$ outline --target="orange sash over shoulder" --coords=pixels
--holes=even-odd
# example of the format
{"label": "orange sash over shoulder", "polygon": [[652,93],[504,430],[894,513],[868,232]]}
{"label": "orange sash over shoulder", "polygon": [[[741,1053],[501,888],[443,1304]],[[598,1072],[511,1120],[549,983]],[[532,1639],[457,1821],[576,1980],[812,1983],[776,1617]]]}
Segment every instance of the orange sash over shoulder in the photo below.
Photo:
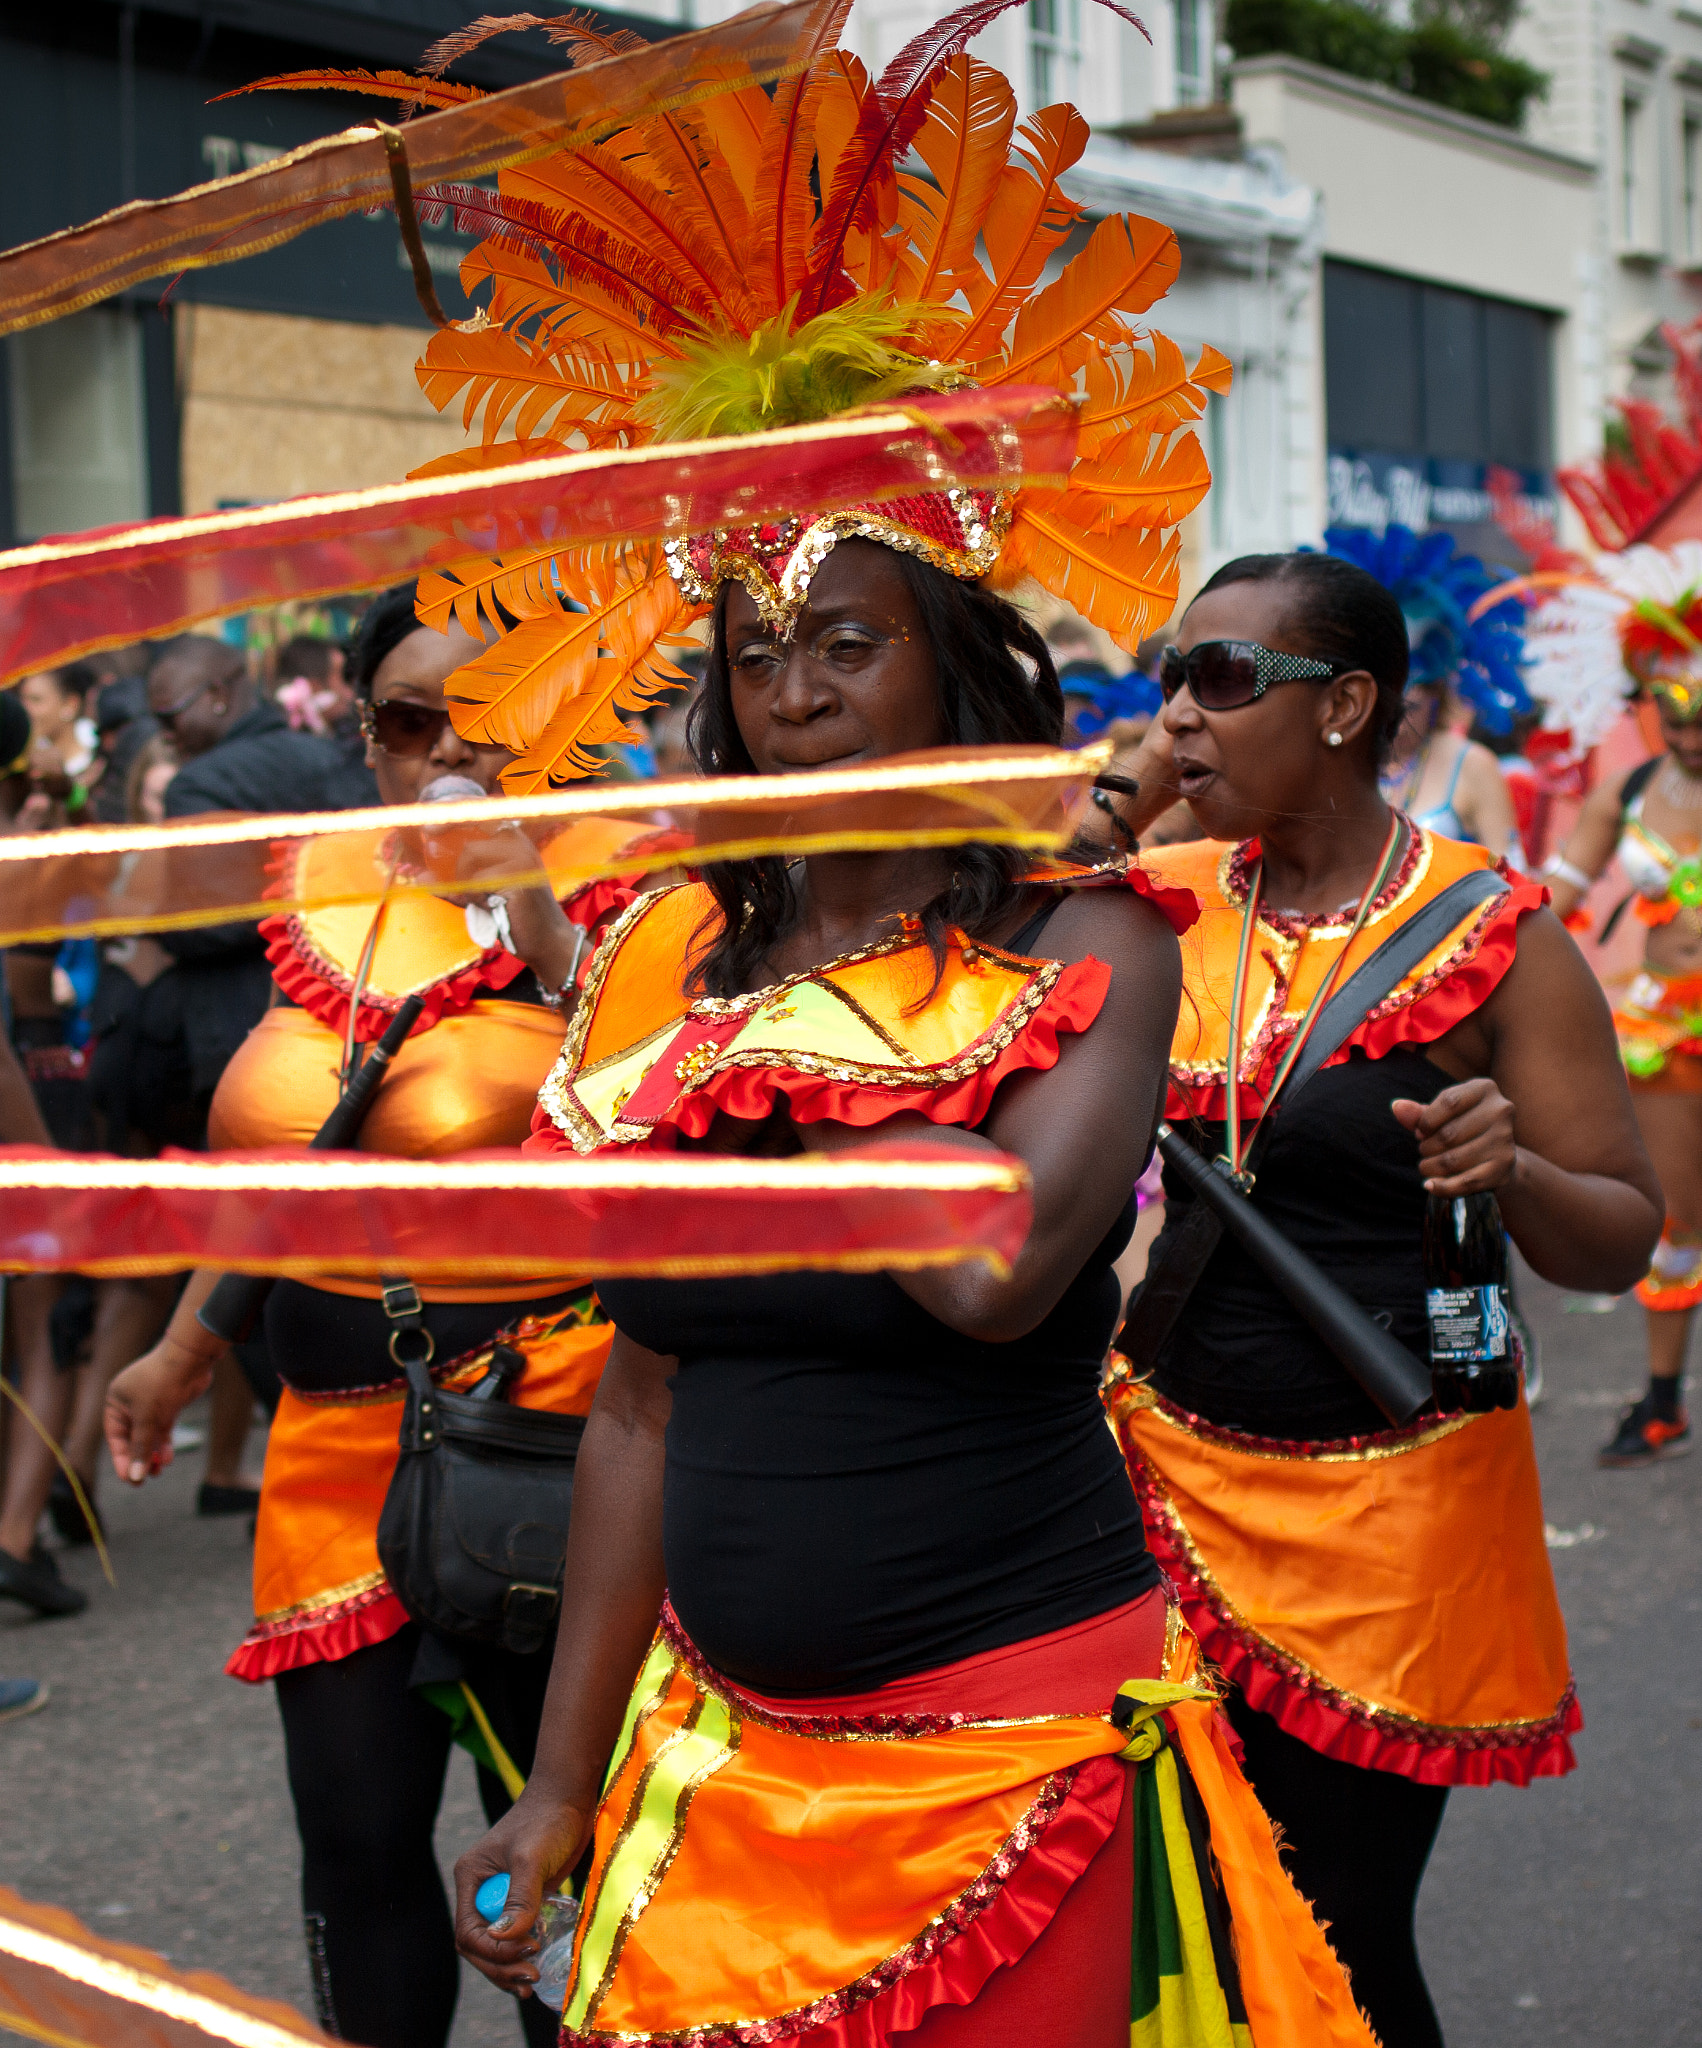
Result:
{"label": "orange sash over shoulder", "polygon": [[[406,1382],[402,1379],[328,1398],[284,1392],[269,1435],[254,1554],[254,1624],[225,1667],[229,1675],[257,1683],[303,1664],[336,1660],[397,1633],[410,1619],[378,1564],[376,1528],[396,1462]],[[526,1358],[526,1368],[509,1395],[516,1406],[587,1415],[614,1335],[589,1289],[571,1313],[546,1321],[527,1317],[507,1338]],[[491,1344],[433,1373],[439,1384],[458,1391],[478,1381],[490,1364]]]}
{"label": "orange sash over shoulder", "polygon": [[1107,1399],[1141,1504],[1149,1546],[1170,1576],[1203,1653],[1240,1687],[1250,1703],[1319,1753],[1438,1785],[1525,1782],[1575,1767],[1570,1737],[1583,1725],[1569,1671],[1565,1630],[1545,1543],[1538,1476],[1527,1408],[1423,1421],[1379,1436],[1315,1445],[1281,1443],[1220,1429],[1187,1415],[1126,1374],[1111,1384]]}
{"label": "orange sash over shoulder", "polygon": [[[688,994],[685,984],[692,958],[719,909],[707,887],[688,883],[644,897],[612,925],[596,957],[560,1058],[541,1091],[529,1148],[587,1153],[607,1144],[666,1143],[705,1134],[719,1111],[760,1120],[782,1099],[799,1123],[829,1118],[864,1126],[912,1110],[937,1123],[973,1126],[985,1116],[1000,1082],[1012,1072],[1055,1065],[1060,1031],[1085,1032],[1102,1007],[1111,970],[1091,957],[1072,964],[1026,958],[954,933],[937,986],[934,958],[912,919],[893,937],[748,995],[721,999]],[[1029,879],[1068,888],[1121,885],[1149,898],[1179,932],[1192,923],[1194,901],[1185,891],[1160,886],[1119,858],[1094,869],[1060,865],[1035,870]]]}

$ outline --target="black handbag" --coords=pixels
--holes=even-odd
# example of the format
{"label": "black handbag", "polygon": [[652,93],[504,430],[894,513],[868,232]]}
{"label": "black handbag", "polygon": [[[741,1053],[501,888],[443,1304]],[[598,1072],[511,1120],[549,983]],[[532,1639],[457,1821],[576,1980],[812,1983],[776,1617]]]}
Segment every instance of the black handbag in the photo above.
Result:
{"label": "black handbag", "polygon": [[[399,1436],[400,1454],[379,1521],[376,1549],[389,1583],[410,1615],[440,1634],[525,1654],[543,1649],[553,1636],[561,1601],[575,1462],[586,1418],[511,1406],[505,1399],[444,1392],[429,1377],[429,1349],[398,1343],[409,1334],[431,1339],[417,1314],[402,1313],[391,1339],[391,1356],[404,1366],[409,1384]],[[493,1371],[515,1373],[524,1367],[519,1354],[499,1343],[493,1350]]]}

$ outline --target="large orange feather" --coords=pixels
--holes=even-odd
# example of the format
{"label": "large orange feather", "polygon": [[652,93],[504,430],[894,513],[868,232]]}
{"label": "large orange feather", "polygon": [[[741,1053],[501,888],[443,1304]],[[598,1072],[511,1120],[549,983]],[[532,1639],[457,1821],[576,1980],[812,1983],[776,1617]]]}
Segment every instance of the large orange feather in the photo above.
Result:
{"label": "large orange feather", "polygon": [[1085,248],[1067,264],[1059,277],[1034,296],[1018,313],[1010,351],[997,372],[1001,381],[1048,381],[1077,367],[1087,355],[1089,338],[1115,344],[1129,333],[1120,315],[1145,310],[1172,285],[1180,267],[1176,236],[1168,227],[1140,216],[1111,215],[1097,223]]}
{"label": "large orange feather", "polygon": [[801,287],[805,270],[808,240],[817,216],[816,199],[809,186],[815,151],[814,126],[839,33],[850,10],[851,0],[825,0],[813,32],[798,52],[808,65],[799,75],[779,81],[763,129],[755,205],[755,243],[766,273],[758,293],[761,314],[766,318],[787,305]]}
{"label": "large orange feather", "polygon": [[407,472],[408,480],[416,481],[449,475],[483,472],[515,464],[564,456],[573,451],[567,442],[546,437],[533,440],[486,443],[440,456]]}
{"label": "large orange feather", "polygon": [[1196,436],[1188,431],[1140,460],[1130,460],[1130,451],[1120,443],[1110,459],[1078,461],[1071,470],[1067,487],[1059,493],[1030,494],[1037,505],[1052,504],[1074,524],[1089,533],[1111,532],[1127,527],[1151,528],[1175,525],[1193,511],[1204,498],[1211,482],[1210,471]]}
{"label": "large orange feather", "polygon": [[1129,528],[1101,536],[1088,533],[1058,507],[1031,509],[1024,505],[1013,522],[998,566],[997,581],[1006,587],[1026,572],[1132,654],[1143,638],[1165,620],[1174,608],[1179,580],[1180,534]]}
{"label": "large orange feather", "polygon": [[1191,372],[1181,350],[1168,336],[1154,330],[1146,336],[1146,345],[1092,353],[1087,360],[1085,404],[1078,416],[1080,455],[1104,462],[1112,460],[1114,451],[1132,444],[1131,437],[1163,434],[1198,419],[1205,406],[1208,388],[1226,389],[1229,364],[1217,351],[1206,348]]}
{"label": "large orange feather", "polygon": [[952,60],[935,84],[926,117],[913,145],[932,174],[933,184],[901,173],[899,213],[911,251],[901,263],[894,288],[901,299],[923,302],[950,297],[957,288],[957,275],[974,264],[976,245],[1006,167],[1016,114],[1015,96],[1006,78],[992,67],[962,54]]}
{"label": "large orange feather", "polygon": [[687,213],[650,175],[648,158],[642,153],[626,156],[610,144],[591,144],[570,155],[559,155],[506,171],[501,178],[503,194],[532,200],[551,210],[582,217],[586,226],[616,238],[652,271],[672,277],[681,309],[736,325],[749,297],[744,279],[708,247]]}
{"label": "large orange feather", "polygon": [[964,283],[971,315],[953,341],[953,353],[970,364],[994,355],[1013,316],[1023,304],[1052,254],[1068,236],[1083,210],[1063,193],[1058,180],[1080,157],[1090,138],[1089,125],[1073,107],[1059,104],[1041,111],[1019,129],[1016,157],[1003,172],[981,234],[991,266],[978,279],[971,273]]}
{"label": "large orange feather", "polygon": [[[748,209],[754,208],[760,171],[763,135],[770,105],[768,95],[753,83],[724,89],[698,104],[693,113],[719,152]],[[705,65],[699,75],[706,81],[750,76],[748,65]]]}

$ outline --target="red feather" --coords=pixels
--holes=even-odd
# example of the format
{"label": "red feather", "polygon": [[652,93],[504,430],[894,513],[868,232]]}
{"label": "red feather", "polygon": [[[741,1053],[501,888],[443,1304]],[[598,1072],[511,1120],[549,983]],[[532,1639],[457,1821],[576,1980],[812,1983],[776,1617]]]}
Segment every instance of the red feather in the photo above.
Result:
{"label": "red feather", "polygon": [[[901,161],[922,125],[939,71],[967,46],[969,41],[1020,0],[970,0],[909,42],[882,72],[826,198],[815,240],[804,297],[805,319],[824,309],[843,263],[845,243],[852,232],[869,230],[878,176]],[[1118,0],[1098,0],[1148,37],[1143,23]]]}
{"label": "red feather", "polygon": [[486,96],[480,88],[430,79],[399,71],[334,70],[322,69],[274,75],[215,96],[208,104],[258,91],[279,90],[341,90],[444,107],[456,106]]}
{"label": "red feather", "polygon": [[571,10],[560,16],[549,19],[543,24],[549,41],[570,49],[575,60],[597,59],[633,52],[647,47],[645,39],[629,30],[604,30],[598,27],[596,16],[589,11]]}
{"label": "red feather", "polygon": [[453,62],[498,35],[534,28],[548,28],[553,18],[529,13],[519,13],[505,16],[484,15],[432,43],[420,58],[420,68],[428,76],[438,76]]}
{"label": "red feather", "polygon": [[800,39],[798,54],[808,53],[804,70],[777,85],[764,126],[754,225],[757,248],[772,251],[768,295],[772,312],[785,306],[802,279],[792,275],[792,244],[807,234],[807,221],[814,209],[808,182],[814,152],[813,111],[825,87],[820,67],[831,58],[852,0],[825,0],[813,29]]}

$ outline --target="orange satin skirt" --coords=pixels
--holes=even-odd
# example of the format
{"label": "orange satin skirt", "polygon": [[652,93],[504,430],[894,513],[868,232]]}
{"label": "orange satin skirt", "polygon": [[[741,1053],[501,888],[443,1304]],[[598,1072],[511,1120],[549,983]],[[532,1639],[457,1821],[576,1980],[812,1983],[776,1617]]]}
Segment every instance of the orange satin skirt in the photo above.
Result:
{"label": "orange satin skirt", "polygon": [[[1191,1682],[1197,1647],[1157,1591],[1093,1620],[851,1697],[777,1700],[739,1688],[709,1667],[669,1609],[635,1689],[606,1783],[564,2010],[563,2048],[720,2048],[767,2041],[806,2048],[1128,2048],[1135,1858],[1123,1738],[1107,1715],[1118,1685],[1140,1676]],[[1227,1727],[1208,1692],[1169,1709],[1164,1718],[1198,1788],[1226,1898],[1254,2048],[1375,2048],[1323,1934],[1280,1866],[1270,1825],[1239,1772]]]}
{"label": "orange satin skirt", "polygon": [[1186,1414],[1121,1369],[1106,1396],[1143,1512],[1148,1542],[1170,1576],[1204,1655],[1286,1731],[1328,1757],[1438,1785],[1526,1782],[1576,1767],[1570,1737],[1582,1727],[1548,1552],[1528,1408],[1423,1421],[1376,1437],[1313,1445],[1286,1444],[1221,1429]]}
{"label": "orange satin skirt", "polygon": [[[348,1394],[308,1397],[285,1389],[268,1439],[254,1552],[254,1623],[225,1666],[228,1675],[258,1683],[302,1664],[339,1659],[399,1632],[410,1619],[379,1566],[376,1544],[378,1522],[396,1463],[406,1383],[399,1380]],[[519,1406],[588,1415],[614,1334],[589,1294],[566,1317],[523,1319],[506,1338],[528,1361],[509,1397]],[[474,1383],[489,1368],[491,1345],[433,1371],[435,1380],[453,1391]]]}

